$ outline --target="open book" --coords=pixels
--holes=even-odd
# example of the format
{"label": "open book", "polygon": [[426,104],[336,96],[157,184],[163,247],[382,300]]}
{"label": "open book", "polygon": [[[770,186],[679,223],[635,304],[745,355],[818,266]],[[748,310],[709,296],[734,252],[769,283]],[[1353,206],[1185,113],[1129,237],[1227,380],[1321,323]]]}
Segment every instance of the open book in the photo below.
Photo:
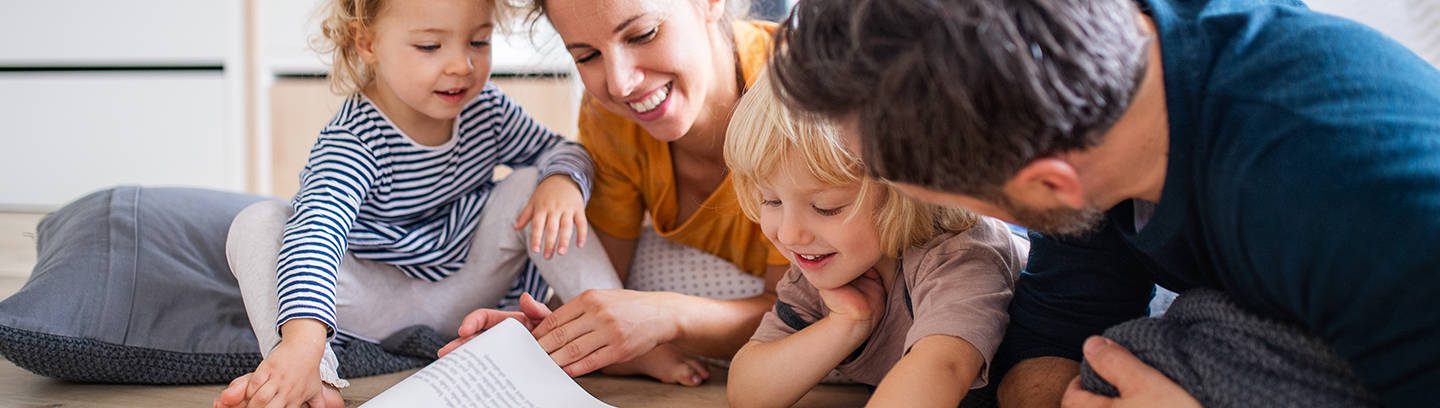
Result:
{"label": "open book", "polygon": [[512,319],[507,319],[362,405],[366,408],[405,407],[493,407],[497,408],[524,407],[612,407],[591,396],[575,382],[548,356],[522,324]]}

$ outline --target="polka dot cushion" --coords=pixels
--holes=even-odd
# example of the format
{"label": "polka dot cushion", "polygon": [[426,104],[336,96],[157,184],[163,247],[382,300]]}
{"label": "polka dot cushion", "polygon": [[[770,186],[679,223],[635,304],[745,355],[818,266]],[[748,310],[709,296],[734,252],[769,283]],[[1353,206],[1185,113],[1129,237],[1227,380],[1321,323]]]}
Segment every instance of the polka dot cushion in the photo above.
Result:
{"label": "polka dot cushion", "polygon": [[720,300],[738,299],[757,295],[763,291],[765,279],[746,273],[728,261],[690,246],[669,241],[659,236],[652,228],[647,226],[640,237],[625,286],[629,289],[644,291],[667,291]]}

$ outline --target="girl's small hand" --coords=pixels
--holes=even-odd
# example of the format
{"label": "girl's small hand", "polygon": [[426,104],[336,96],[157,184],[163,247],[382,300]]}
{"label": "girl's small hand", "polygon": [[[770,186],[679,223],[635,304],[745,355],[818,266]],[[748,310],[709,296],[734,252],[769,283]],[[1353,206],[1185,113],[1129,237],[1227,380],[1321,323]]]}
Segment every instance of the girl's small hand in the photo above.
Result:
{"label": "girl's small hand", "polygon": [[533,220],[530,248],[532,252],[543,253],[544,259],[551,259],[554,254],[565,255],[572,232],[576,234],[576,245],[583,248],[586,240],[588,223],[585,214],[585,202],[579,185],[567,176],[559,174],[555,174],[546,178],[538,185],[514,226],[516,230],[522,229]]}
{"label": "girl's small hand", "polygon": [[533,331],[538,324],[551,314],[548,307],[534,299],[527,293],[520,298],[521,312],[510,312],[491,309],[478,309],[465,317],[458,331],[459,338],[450,342],[437,352],[438,357],[443,357],[477,336],[508,318],[513,318],[522,323],[527,329]]}
{"label": "girl's small hand", "polygon": [[885,306],[885,292],[879,273],[872,268],[847,284],[833,289],[818,289],[822,300],[831,312],[827,318],[845,321],[865,328],[866,335],[877,326],[886,311]]}
{"label": "girl's small hand", "polygon": [[[282,325],[281,330],[285,337],[275,349],[262,361],[254,372],[231,383],[229,390],[215,401],[215,406],[299,406],[303,404],[318,408],[333,405],[333,400],[328,403],[324,394],[325,384],[321,379],[319,367],[326,339],[326,328],[323,323],[310,319],[295,319]],[[234,401],[236,394],[244,394],[240,401]]]}

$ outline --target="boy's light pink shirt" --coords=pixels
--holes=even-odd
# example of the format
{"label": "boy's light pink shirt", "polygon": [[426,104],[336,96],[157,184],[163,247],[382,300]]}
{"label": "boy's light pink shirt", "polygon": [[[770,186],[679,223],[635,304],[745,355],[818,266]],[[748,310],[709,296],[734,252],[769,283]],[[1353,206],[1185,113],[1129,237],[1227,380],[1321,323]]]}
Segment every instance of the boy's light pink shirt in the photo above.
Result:
{"label": "boy's light pink shirt", "polygon": [[[988,383],[988,366],[1003,337],[1009,319],[1006,310],[1013,294],[1015,279],[1025,266],[1029,250],[1029,241],[1015,235],[1001,221],[984,217],[970,229],[958,234],[948,233],[937,236],[925,244],[907,249],[902,255],[898,278],[888,291],[885,316],[860,349],[836,369],[850,378],[865,384],[878,385],[885,375],[918,340],[931,335],[948,335],[966,340],[984,355],[985,365],[971,387],[981,388]],[[779,301],[788,305],[803,322],[812,323],[829,314],[815,287],[811,286],[798,269],[792,267],[777,287]],[[764,317],[752,340],[767,342],[781,339],[799,331],[784,322],[773,308]],[[906,302],[907,291],[911,302]]]}

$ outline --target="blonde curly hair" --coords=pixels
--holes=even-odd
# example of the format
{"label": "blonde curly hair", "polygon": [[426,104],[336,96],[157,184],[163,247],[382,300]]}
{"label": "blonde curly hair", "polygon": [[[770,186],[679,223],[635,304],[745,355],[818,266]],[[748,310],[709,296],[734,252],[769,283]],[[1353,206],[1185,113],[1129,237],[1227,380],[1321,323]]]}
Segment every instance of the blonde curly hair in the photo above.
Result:
{"label": "blonde curly hair", "polygon": [[[317,53],[330,56],[331,70],[328,76],[330,86],[332,91],[338,94],[350,94],[359,92],[374,80],[374,73],[359,57],[356,47],[357,32],[351,29],[350,24],[357,23],[359,30],[369,31],[372,26],[388,5],[387,0],[325,0],[315,14],[322,16],[320,35],[310,40],[310,45]],[[493,12],[497,31],[503,31],[510,26],[510,21],[519,14],[519,9],[508,0],[475,0],[489,3]]]}

